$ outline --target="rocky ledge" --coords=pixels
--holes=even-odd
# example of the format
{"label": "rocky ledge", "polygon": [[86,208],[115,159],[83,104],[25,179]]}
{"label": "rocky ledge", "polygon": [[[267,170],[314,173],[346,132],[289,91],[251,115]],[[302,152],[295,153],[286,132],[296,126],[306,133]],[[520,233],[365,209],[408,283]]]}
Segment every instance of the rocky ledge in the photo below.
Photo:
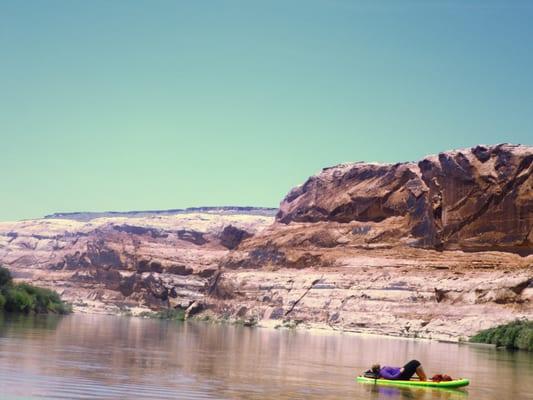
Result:
{"label": "rocky ledge", "polygon": [[349,242],[358,242],[357,237],[361,237],[363,242],[414,246],[438,249],[491,250],[511,251],[527,255],[533,253],[533,148],[525,146],[500,145],[492,147],[480,146],[466,150],[451,151],[428,157],[417,163],[401,163],[392,165],[357,163],[341,165],[326,169],[289,193],[281,204],[277,219],[281,223],[315,223],[319,222],[360,223],[348,238]]}
{"label": "rocky ledge", "polygon": [[89,218],[84,214],[74,214],[75,220],[67,217],[0,223],[0,263],[9,267],[15,278],[36,282],[55,289],[66,299],[73,302],[76,311],[121,313],[173,307],[187,308],[196,301],[204,298],[211,278],[219,273],[219,260],[243,240],[271,224],[274,217],[257,213],[246,214],[241,211],[231,214],[224,210],[220,212],[219,211],[162,214],[143,213],[142,217],[132,216]]}
{"label": "rocky ledge", "polygon": [[96,215],[57,215],[41,220],[0,223],[0,262],[10,267],[16,277],[52,287],[74,302],[77,311],[137,313],[146,309],[181,308],[194,315],[284,326],[317,326],[340,330],[405,336],[459,340],[485,328],[519,318],[533,319],[533,147],[498,145],[446,152],[415,163],[385,164],[352,163],[328,168],[293,190],[284,199],[274,220],[270,210],[251,211],[243,207],[234,212],[227,208]]}

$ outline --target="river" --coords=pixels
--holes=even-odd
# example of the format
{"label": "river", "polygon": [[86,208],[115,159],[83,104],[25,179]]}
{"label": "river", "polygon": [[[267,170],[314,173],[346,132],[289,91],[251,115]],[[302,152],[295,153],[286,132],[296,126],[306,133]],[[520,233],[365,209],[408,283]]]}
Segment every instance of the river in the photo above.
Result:
{"label": "river", "polygon": [[[184,323],[124,317],[91,315],[9,317],[0,315],[0,398],[4,400],[49,399],[345,399],[473,399],[533,399],[533,355],[525,352],[511,352],[489,348],[415,340],[306,331],[274,330],[195,322]],[[375,362],[391,365],[400,365],[413,358],[420,359],[428,373],[446,373],[456,377],[469,377],[472,384],[464,390],[417,389],[385,387],[356,383],[354,377]]]}

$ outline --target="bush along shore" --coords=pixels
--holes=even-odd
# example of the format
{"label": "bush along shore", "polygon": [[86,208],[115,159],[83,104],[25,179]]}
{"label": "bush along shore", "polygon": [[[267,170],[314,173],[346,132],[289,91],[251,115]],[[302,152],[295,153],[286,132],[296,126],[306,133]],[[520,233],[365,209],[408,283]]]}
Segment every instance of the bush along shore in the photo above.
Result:
{"label": "bush along shore", "polygon": [[[157,319],[173,321],[184,321],[188,320],[213,323],[216,324],[228,324],[249,327],[254,327],[258,325],[258,321],[255,317],[245,318],[239,318],[233,319],[228,316],[224,316],[218,317],[211,314],[202,314],[188,315],[185,309],[178,308],[176,309],[169,308],[158,311],[144,311],[135,316],[143,318]],[[276,326],[276,328],[281,327],[290,327],[285,325]],[[122,315],[132,316],[132,313],[127,313]]]}
{"label": "bush along shore", "polygon": [[138,316],[144,318],[148,318],[168,320],[179,321],[185,321],[185,310],[181,309],[174,309],[168,308],[170,309],[165,309],[157,312],[153,312],[145,311],[139,314]]}
{"label": "bush along shore", "polygon": [[15,283],[8,269],[0,266],[0,311],[15,313],[23,313],[27,314],[32,313],[47,313],[66,314],[72,311],[71,305],[63,302],[57,292],[47,289],[38,287],[25,283]]}
{"label": "bush along shore", "polygon": [[470,338],[470,342],[479,343],[493,344],[499,347],[504,347],[508,349],[516,349],[533,351],[533,321],[525,320],[518,320],[508,324],[502,325],[482,331]]}

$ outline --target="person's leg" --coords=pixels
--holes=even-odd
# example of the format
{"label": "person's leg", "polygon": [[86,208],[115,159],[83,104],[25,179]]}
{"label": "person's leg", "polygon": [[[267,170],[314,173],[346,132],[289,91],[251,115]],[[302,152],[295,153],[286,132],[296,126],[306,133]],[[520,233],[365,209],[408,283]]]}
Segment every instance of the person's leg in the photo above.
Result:
{"label": "person's leg", "polygon": [[421,365],[420,366],[416,368],[416,373],[421,381],[427,381],[427,377],[424,370],[423,369]]}
{"label": "person's leg", "polygon": [[403,366],[401,374],[398,379],[403,380],[408,380],[412,377],[419,367],[421,367],[421,363],[416,360],[412,360]]}

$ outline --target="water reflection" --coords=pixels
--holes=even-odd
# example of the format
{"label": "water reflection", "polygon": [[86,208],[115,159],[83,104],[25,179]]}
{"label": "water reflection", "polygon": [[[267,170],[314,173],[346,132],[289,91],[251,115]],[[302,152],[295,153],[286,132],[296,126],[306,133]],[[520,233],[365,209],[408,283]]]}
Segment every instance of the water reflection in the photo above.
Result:
{"label": "water reflection", "polygon": [[[129,398],[172,399],[263,399],[267,398],[290,399],[430,399],[502,398],[533,399],[533,383],[522,378],[533,374],[533,357],[527,353],[512,353],[448,344],[386,338],[258,329],[197,323],[183,323],[104,316],[72,315],[64,318],[36,316],[32,317],[0,317],[0,399],[40,398],[91,399],[125,399]],[[398,388],[355,383],[354,377],[374,362],[399,366],[413,357],[421,360],[429,373],[445,372],[455,377],[469,377],[473,382],[468,391],[422,388]]]}
{"label": "water reflection", "polygon": [[407,399],[419,400],[420,399],[430,399],[453,400],[464,399],[468,398],[468,392],[464,389],[431,388],[421,388],[383,386],[371,384],[363,384],[368,389],[369,395],[367,398],[373,400]]}

